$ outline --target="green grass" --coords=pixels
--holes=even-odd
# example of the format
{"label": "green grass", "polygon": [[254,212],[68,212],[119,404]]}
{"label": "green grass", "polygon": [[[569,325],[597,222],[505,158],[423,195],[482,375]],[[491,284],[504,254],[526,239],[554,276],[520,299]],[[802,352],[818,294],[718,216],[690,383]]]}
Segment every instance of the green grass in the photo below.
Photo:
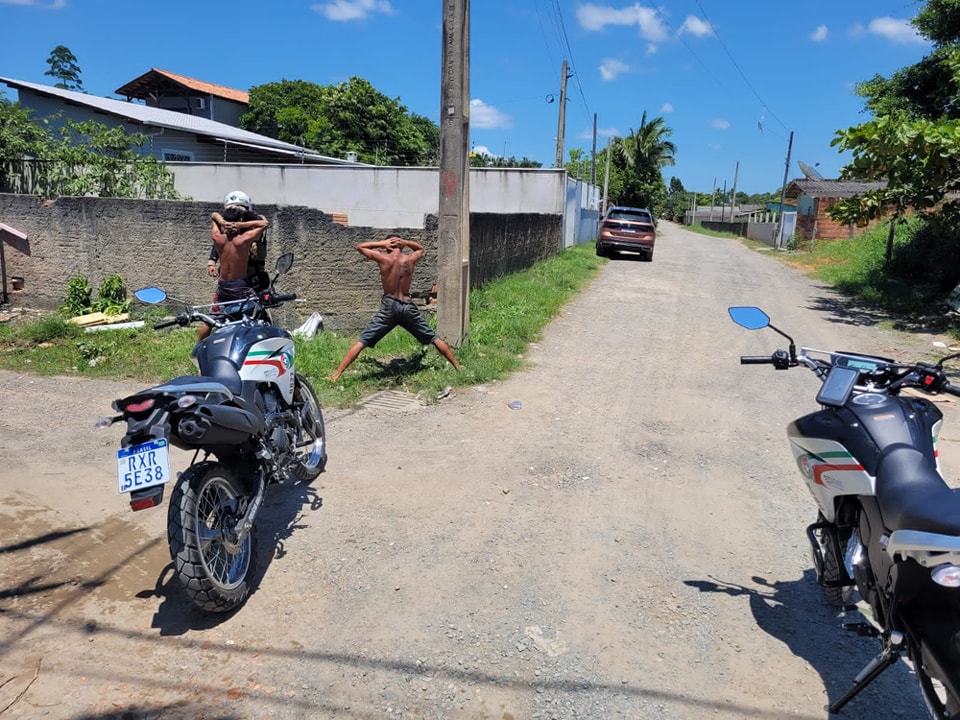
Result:
{"label": "green grass", "polygon": [[[808,242],[798,251],[779,256],[786,262],[800,268],[835,288],[839,292],[866,304],[897,313],[908,314],[922,313],[929,310],[931,299],[931,289],[925,286],[907,282],[885,271],[884,266],[889,223],[883,223],[853,238],[840,240],[817,240],[811,252]],[[906,246],[919,226],[918,221],[909,219],[898,224],[894,242],[895,248]]]}
{"label": "green grass", "polygon": [[[345,335],[324,331],[309,339],[296,337],[297,368],[311,380],[323,406],[348,407],[379,390],[397,388],[420,394],[429,402],[445,388],[481,384],[499,380],[525,365],[524,355],[530,343],[538,340],[545,325],[595,277],[604,261],[595,256],[595,244],[588,243],[570,249],[527,270],[498,279],[470,293],[470,334],[454,353],[463,369],[458,373],[432,346],[423,347],[403,329],[395,329],[373,348],[366,348],[336,383],[327,379],[356,340],[356,334]],[[131,387],[152,384],[179,375],[196,372],[189,356],[196,339],[197,327],[155,331],[151,326],[159,317],[157,309],[132,309],[130,320],[144,319],[144,328],[87,333],[55,314],[23,323],[0,323],[0,368],[45,374],[130,380]]]}

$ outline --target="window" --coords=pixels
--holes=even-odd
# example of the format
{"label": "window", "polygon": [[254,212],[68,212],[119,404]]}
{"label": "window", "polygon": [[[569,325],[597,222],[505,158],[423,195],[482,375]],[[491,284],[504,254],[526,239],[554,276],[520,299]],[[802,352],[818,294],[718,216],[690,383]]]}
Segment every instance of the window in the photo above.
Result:
{"label": "window", "polygon": [[165,149],[161,151],[161,159],[166,162],[193,162],[193,153],[188,151],[178,150],[169,150]]}

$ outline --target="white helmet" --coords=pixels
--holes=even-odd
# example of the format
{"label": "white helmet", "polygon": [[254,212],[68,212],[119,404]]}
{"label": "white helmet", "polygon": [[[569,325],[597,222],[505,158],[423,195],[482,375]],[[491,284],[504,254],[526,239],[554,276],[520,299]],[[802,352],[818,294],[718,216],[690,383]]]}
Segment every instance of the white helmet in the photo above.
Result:
{"label": "white helmet", "polygon": [[250,197],[242,191],[238,190],[235,190],[228,193],[224,196],[223,203],[224,207],[231,205],[237,205],[242,206],[248,210],[252,209],[252,203]]}

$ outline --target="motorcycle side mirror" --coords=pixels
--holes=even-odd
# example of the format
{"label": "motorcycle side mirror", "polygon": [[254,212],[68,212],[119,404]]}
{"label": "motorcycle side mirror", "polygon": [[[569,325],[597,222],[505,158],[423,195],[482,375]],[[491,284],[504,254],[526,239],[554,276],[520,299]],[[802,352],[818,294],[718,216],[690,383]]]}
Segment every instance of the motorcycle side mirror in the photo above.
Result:
{"label": "motorcycle side mirror", "polygon": [[165,292],[159,288],[155,287],[147,287],[135,291],[134,295],[139,301],[149,304],[158,304],[164,301],[167,296]]}
{"label": "motorcycle side mirror", "polygon": [[279,275],[286,274],[291,268],[293,264],[294,254],[291,252],[280,255],[276,262],[276,271]]}
{"label": "motorcycle side mirror", "polygon": [[750,330],[756,330],[768,327],[770,324],[770,319],[763,311],[756,307],[748,306],[742,307],[732,307],[728,308],[728,312],[732,320],[740,326]]}

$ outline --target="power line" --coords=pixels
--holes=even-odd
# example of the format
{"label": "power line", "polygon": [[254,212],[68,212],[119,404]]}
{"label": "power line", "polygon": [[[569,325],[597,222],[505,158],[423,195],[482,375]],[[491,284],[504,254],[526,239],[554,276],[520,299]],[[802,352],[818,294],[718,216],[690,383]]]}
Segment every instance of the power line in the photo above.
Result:
{"label": "power line", "polygon": [[745,83],[755,96],[760,102],[765,111],[769,113],[788,133],[790,130],[769,108],[763,99],[751,83],[723,40],[718,33],[716,28],[708,16],[700,1],[701,0],[695,0],[704,18],[726,54]]}

